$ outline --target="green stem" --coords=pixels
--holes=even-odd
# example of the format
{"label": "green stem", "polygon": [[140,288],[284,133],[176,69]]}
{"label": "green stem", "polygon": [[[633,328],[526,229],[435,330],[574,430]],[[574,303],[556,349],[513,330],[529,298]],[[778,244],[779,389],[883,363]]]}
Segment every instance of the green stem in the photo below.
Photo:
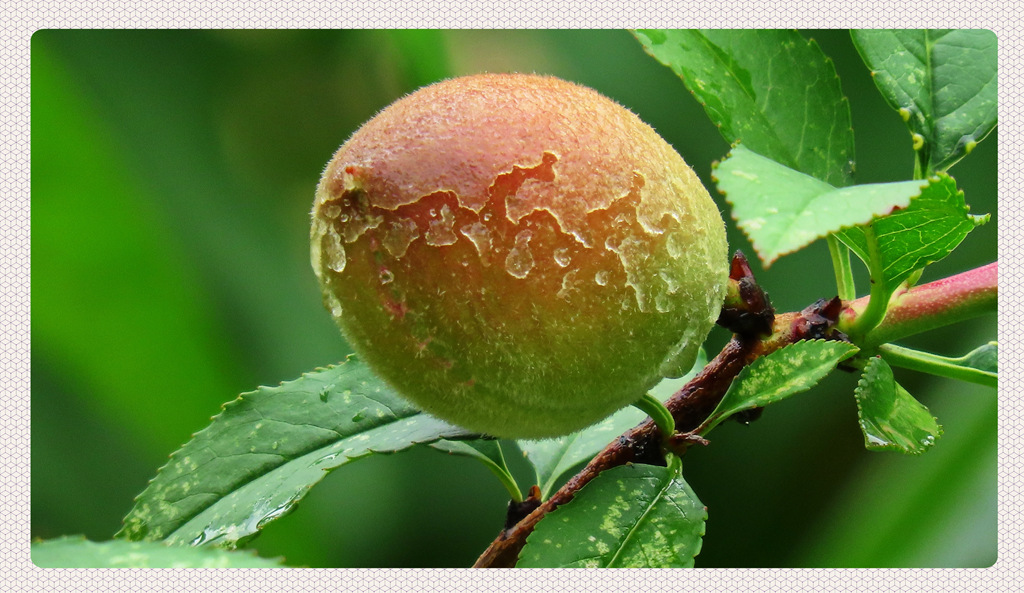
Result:
{"label": "green stem", "polygon": [[844,324],[841,318],[840,323],[840,329],[849,335],[853,342],[859,344],[864,336],[880,324],[884,318],[889,304],[890,295],[884,280],[876,233],[872,224],[862,226],[868,248],[870,281],[871,287],[867,305],[864,310],[849,323]]}
{"label": "green stem", "polygon": [[673,416],[662,402],[650,393],[646,393],[643,397],[636,401],[633,405],[651,417],[662,434],[662,440],[665,441],[675,433],[675,422]]}
{"label": "green stem", "polygon": [[856,296],[855,285],[850,261],[849,248],[838,240],[834,234],[829,234],[827,240],[831,256],[837,284],[837,293],[841,300],[853,300]]}
{"label": "green stem", "polygon": [[[882,322],[855,343],[864,350],[870,350],[884,344],[940,327],[997,311],[997,262],[989,264],[957,275],[914,287],[893,297]],[[867,313],[874,299],[870,297],[862,297],[846,304],[839,321],[839,328],[856,326],[858,317]]]}
{"label": "green stem", "polygon": [[925,156],[922,150],[918,149],[915,149],[913,179],[924,179],[925,173],[925,166],[923,162]]}
{"label": "green stem", "polygon": [[993,373],[964,365],[964,357],[958,358],[950,358],[902,347],[892,344],[886,344],[879,347],[879,352],[884,360],[892,365],[908,369],[993,387],[997,386],[997,375]]}
{"label": "green stem", "polygon": [[508,469],[504,457],[503,452],[499,442],[498,447],[498,453],[501,463],[484,463],[499,480],[509,493],[512,500],[517,503],[523,502],[524,498],[518,485]]}

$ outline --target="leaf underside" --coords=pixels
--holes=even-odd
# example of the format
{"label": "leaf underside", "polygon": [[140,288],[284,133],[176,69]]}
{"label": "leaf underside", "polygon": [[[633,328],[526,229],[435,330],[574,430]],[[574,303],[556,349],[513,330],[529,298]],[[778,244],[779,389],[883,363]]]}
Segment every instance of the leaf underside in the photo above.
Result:
{"label": "leaf underside", "polygon": [[[888,294],[916,271],[947,256],[961,243],[970,231],[989,220],[989,215],[981,216],[970,215],[962,192],[957,189],[955,180],[944,173],[932,178],[910,202],[909,206],[871,222],[876,240],[874,247],[880,258],[881,278],[874,279],[888,287]],[[835,235],[866,263],[871,261],[871,246],[862,226],[843,229]]]}

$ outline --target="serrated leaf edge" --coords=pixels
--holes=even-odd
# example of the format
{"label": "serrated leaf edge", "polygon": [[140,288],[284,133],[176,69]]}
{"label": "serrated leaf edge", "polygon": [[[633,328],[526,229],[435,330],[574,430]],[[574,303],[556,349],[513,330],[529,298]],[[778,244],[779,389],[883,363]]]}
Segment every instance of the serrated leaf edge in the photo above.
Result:
{"label": "serrated leaf edge", "polygon": [[[868,446],[867,439],[867,432],[864,425],[862,402],[862,393],[866,386],[868,381],[867,376],[868,369],[866,366],[859,379],[854,392],[854,396],[858,412],[858,422],[865,440],[865,448],[871,451],[888,451],[917,456],[925,453],[927,449],[907,451],[894,443],[881,446]],[[936,422],[937,430],[937,434],[934,435],[936,439],[940,438],[944,433],[942,425],[938,421],[938,417],[932,417]],[[884,363],[881,357],[875,356],[868,360],[868,366],[876,359]]]}
{"label": "serrated leaf edge", "polygon": [[[825,238],[829,235],[847,229],[868,224],[877,219],[891,214],[906,207],[894,206],[885,212],[875,213],[866,221],[841,226],[796,247],[790,249],[773,252],[771,257],[766,257],[763,243],[756,240],[747,229],[747,225],[732,213],[729,215],[750,242],[766,270],[781,257],[800,251],[819,240]],[[731,199],[726,191],[721,189],[719,185],[719,179],[715,174],[720,163],[732,157],[734,150],[740,146],[740,142],[736,141],[731,147],[725,158],[712,163],[711,179],[719,193],[731,207],[733,213],[736,203]],[[942,172],[921,181],[920,191],[908,198],[908,205],[921,195],[926,187],[943,175],[949,176]],[[822,183],[828,183],[793,168],[744,147],[744,149],[758,156],[768,159],[781,166]],[[832,189],[827,193],[860,187],[856,185],[839,188],[829,185]],[[976,227],[987,222],[990,214],[976,216],[974,218],[985,218],[984,222],[975,222]],[[872,184],[861,184],[867,186]]]}

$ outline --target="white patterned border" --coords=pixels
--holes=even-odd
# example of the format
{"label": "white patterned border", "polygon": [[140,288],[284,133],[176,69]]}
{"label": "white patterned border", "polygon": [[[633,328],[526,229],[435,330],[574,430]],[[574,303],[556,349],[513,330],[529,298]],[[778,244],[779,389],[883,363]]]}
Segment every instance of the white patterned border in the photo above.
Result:
{"label": "white patterned border", "polygon": [[1000,42],[999,208],[1000,312],[1010,311],[1021,302],[1021,216],[1017,198],[1022,189],[1021,89],[1021,27],[1015,3],[957,2],[948,1],[811,3],[787,1],[700,2],[642,1],[632,3],[544,1],[488,2],[469,1],[271,2],[238,0],[206,3],[179,1],[127,2],[95,1],[49,2],[20,0],[3,8],[0,61],[3,65],[0,108],[2,135],[0,245],[0,297],[3,344],[0,350],[0,459],[0,518],[0,582],[2,590],[31,592],[90,591],[114,592],[227,591],[269,592],[314,591],[635,591],[861,591],[1002,592],[1019,590],[1022,546],[1021,479],[1021,402],[1015,398],[1021,379],[1021,324],[1015,316],[1000,315],[999,561],[989,569],[787,570],[783,569],[562,571],[558,570],[416,570],[240,569],[80,570],[35,568],[29,558],[30,316],[30,38],[35,31],[50,28],[546,28],[695,27],[789,27],[824,28],[921,27],[984,28],[995,31]]}

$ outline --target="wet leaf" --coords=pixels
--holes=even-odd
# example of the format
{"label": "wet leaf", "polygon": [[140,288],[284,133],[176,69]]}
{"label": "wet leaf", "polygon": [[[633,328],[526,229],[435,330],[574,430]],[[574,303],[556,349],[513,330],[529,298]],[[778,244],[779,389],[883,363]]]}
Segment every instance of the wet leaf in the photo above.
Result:
{"label": "wet leaf", "polygon": [[[590,460],[615,438],[644,420],[647,416],[634,406],[628,406],[602,421],[581,431],[562,437],[540,440],[521,440],[516,442],[534,468],[542,499],[546,499],[559,484],[559,478],[575,467]],[[683,378],[665,379],[650,392],[663,401],[667,399],[697,374],[707,363],[707,353],[701,348],[693,368]]]}
{"label": "wet leaf", "polygon": [[874,81],[888,103],[902,115],[912,133],[921,137],[914,145],[917,150],[923,151],[927,174],[946,170],[969,152],[994,129],[997,119],[997,39],[993,32],[985,30],[857,30],[852,32],[853,41],[872,74]]}
{"label": "wet leaf", "polygon": [[538,523],[522,551],[517,567],[692,567],[701,548],[707,516],[706,509],[682,477],[678,458],[674,456],[670,468],[636,464],[616,467],[601,473],[578,492],[573,500],[559,507]]}
{"label": "wet leaf", "polygon": [[896,382],[890,366],[878,356],[869,360],[855,392],[858,407],[859,421],[864,436],[866,449],[879,451],[888,450],[909,454],[920,454],[929,449],[941,434],[941,428],[926,407],[919,402]]}
{"label": "wet leaf", "polygon": [[766,356],[759,358],[742,370],[729,388],[721,402],[698,431],[704,435],[731,415],[741,411],[764,407],[811,388],[832,371],[838,363],[854,355],[859,350],[855,345],[845,342],[818,340],[805,340],[784,347]]}
{"label": "wet leaf", "polygon": [[258,533],[267,523],[288,513],[330,470],[370,454],[401,451],[414,445],[467,435],[462,430],[418,411],[373,375],[366,365],[352,357],[345,363],[309,373],[277,387],[262,387],[225,404],[211,424],[175,453],[138,498],[117,537],[133,540],[162,540],[179,544],[236,546]]}
{"label": "wet leaf", "polygon": [[927,181],[910,181],[849,186],[839,189],[751,151],[742,145],[733,149],[728,157],[714,169],[713,178],[718,188],[732,206],[732,215],[740,229],[749,237],[756,252],[766,268],[779,257],[805,247],[814,241],[840,229],[870,222],[874,217],[888,214],[899,208],[906,208],[914,197],[920,194]]}
{"label": "wet leaf", "polygon": [[99,542],[88,541],[83,537],[63,537],[58,539],[33,543],[31,547],[32,562],[40,568],[270,568],[283,566],[281,560],[261,558],[254,553],[182,546],[172,546],[156,542],[129,542],[118,540]]}
{"label": "wet leaf", "polygon": [[834,66],[814,41],[805,40],[798,32],[790,30],[639,30],[634,33],[647,52],[679,75],[730,143],[738,141],[748,148],[804,173],[834,185],[844,185],[848,182],[854,151],[849,103],[843,95]]}
{"label": "wet leaf", "polygon": [[945,257],[954,250],[973,229],[989,220],[990,215],[978,216],[970,215],[962,192],[957,190],[956,181],[944,173],[928,180],[928,185],[922,188],[919,195],[915,195],[908,206],[871,222],[875,237],[874,241],[866,234],[864,226],[851,227],[838,232],[836,236],[854,252],[861,260],[870,265],[872,250],[877,250],[882,277],[872,279],[885,284],[889,295],[905,280],[918,270]]}

